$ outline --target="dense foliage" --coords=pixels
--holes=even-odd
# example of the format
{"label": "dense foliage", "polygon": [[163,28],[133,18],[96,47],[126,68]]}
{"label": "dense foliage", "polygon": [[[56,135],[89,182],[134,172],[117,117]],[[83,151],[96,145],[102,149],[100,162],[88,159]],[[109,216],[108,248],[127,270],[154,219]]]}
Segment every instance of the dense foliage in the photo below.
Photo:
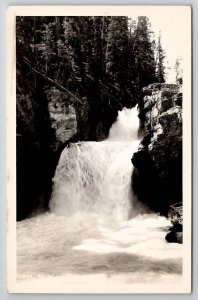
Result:
{"label": "dense foliage", "polygon": [[[60,88],[63,87],[69,91],[77,98],[82,99],[84,96],[89,101],[101,103],[107,98],[114,103],[129,106],[133,106],[137,100],[137,98],[142,87],[157,81],[162,82],[163,72],[164,68],[163,63],[162,49],[159,40],[157,49],[158,57],[158,61],[155,60],[155,43],[151,36],[151,31],[149,21],[147,17],[138,17],[138,21],[131,25],[131,21],[126,17],[107,17],[94,16],[90,17],[17,17],[16,27],[17,35],[17,62],[23,64],[29,64],[30,71],[34,72],[37,71],[53,80]],[[92,88],[94,90],[94,100]],[[90,100],[90,93],[92,97]]]}

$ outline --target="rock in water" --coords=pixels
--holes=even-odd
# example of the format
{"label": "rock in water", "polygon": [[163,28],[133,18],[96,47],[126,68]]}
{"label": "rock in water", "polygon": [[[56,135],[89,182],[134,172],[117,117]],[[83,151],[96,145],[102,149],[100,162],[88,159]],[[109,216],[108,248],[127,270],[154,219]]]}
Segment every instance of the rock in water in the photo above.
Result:
{"label": "rock in water", "polygon": [[165,238],[167,242],[172,243],[177,243],[182,244],[183,242],[183,233],[181,232],[170,231],[166,236]]}
{"label": "rock in water", "polygon": [[174,225],[168,230],[170,230],[168,234],[167,234],[165,238],[168,242],[183,243],[183,214],[182,203],[177,203],[175,204],[170,206],[168,214],[168,216],[171,221],[171,223]]}
{"label": "rock in water", "polygon": [[169,219],[171,220],[172,224],[178,224],[178,228],[179,227],[183,225],[183,210],[182,203],[180,202],[178,203],[176,203],[170,206],[168,214]]}

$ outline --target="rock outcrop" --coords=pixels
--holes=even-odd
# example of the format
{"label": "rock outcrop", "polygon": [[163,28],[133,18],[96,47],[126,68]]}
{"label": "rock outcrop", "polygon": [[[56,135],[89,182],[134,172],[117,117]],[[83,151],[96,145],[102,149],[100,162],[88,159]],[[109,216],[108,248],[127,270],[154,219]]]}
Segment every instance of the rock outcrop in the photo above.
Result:
{"label": "rock outcrop", "polygon": [[48,102],[48,106],[49,116],[51,124],[51,127],[54,131],[55,135],[55,139],[54,143],[52,143],[51,147],[55,150],[59,149],[60,146],[71,138],[77,133],[77,118],[76,114],[75,107],[69,103],[67,95],[65,93],[58,90],[54,87],[53,87],[48,90],[46,90],[46,93]]}
{"label": "rock outcrop", "polygon": [[168,217],[171,221],[172,225],[169,229],[169,231],[166,236],[165,238],[168,242],[177,243],[182,243],[183,241],[183,212],[182,203],[178,203],[171,205],[168,212]]}
{"label": "rock outcrop", "polygon": [[167,216],[170,205],[178,202],[182,202],[182,95],[180,86],[176,84],[153,84],[143,89],[142,97],[139,102],[140,133],[143,137],[139,147],[138,152],[133,155],[132,162],[135,168],[132,177],[132,183],[134,191],[142,202],[143,202],[153,210]]}

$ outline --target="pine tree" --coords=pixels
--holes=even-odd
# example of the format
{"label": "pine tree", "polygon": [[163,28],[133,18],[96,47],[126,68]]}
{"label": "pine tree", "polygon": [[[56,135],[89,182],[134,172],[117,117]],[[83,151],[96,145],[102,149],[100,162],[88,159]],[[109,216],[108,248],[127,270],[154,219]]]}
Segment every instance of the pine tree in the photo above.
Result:
{"label": "pine tree", "polygon": [[82,22],[81,17],[65,17],[63,22],[64,34],[64,42],[66,55],[68,63],[69,73],[67,84],[68,84],[69,89],[76,92],[79,96],[82,95],[84,86],[85,73],[85,69],[83,63],[83,55],[81,41],[82,27],[83,23]]}
{"label": "pine tree", "polygon": [[108,28],[108,35],[107,39],[108,39],[106,58],[106,69],[107,75],[109,79],[112,83],[119,84],[119,81],[126,81],[127,79],[127,74],[126,70],[127,62],[127,57],[126,52],[128,45],[128,29],[127,18],[125,17],[112,17],[111,21]]}
{"label": "pine tree", "polygon": [[148,17],[143,16],[139,16],[138,18],[137,27],[134,32],[133,35],[133,47],[135,59],[135,74],[136,72],[135,81],[135,85],[138,92],[139,94],[143,87],[155,82],[156,78],[155,77],[155,62],[154,51],[152,45],[151,38],[151,31]]}
{"label": "pine tree", "polygon": [[30,58],[28,59],[35,60],[36,55],[35,50],[35,28],[36,26],[35,17],[18,17],[20,16],[16,17],[16,33],[17,31],[16,38],[16,56],[18,61],[23,57]]}
{"label": "pine tree", "polygon": [[131,67],[130,62],[130,40],[128,24],[128,17],[111,17],[111,19],[108,28],[107,42],[106,57],[105,56],[107,81],[116,89],[118,93],[117,95],[120,102],[124,105],[130,105],[129,102],[131,102],[132,97],[131,96],[131,86],[132,82],[130,74]]}
{"label": "pine tree", "polygon": [[180,83],[178,84],[182,84],[183,78],[182,79],[183,73],[183,71],[181,65],[181,58],[177,58],[174,66],[175,74],[175,80],[177,84]]}
{"label": "pine tree", "polygon": [[165,81],[165,68],[164,64],[165,54],[161,44],[161,34],[159,34],[158,38],[158,42],[156,50],[156,81],[160,83],[164,83]]}

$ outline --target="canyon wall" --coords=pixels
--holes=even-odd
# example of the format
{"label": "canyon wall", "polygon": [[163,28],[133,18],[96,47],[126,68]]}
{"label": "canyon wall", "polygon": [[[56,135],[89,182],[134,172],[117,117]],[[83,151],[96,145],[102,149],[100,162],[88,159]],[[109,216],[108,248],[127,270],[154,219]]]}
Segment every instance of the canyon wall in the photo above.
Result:
{"label": "canyon wall", "polygon": [[181,86],[176,84],[158,84],[149,85],[143,89],[142,96],[139,102],[140,133],[142,140],[139,146],[139,150],[133,155],[132,160],[134,167],[133,178],[132,182],[133,188],[139,199],[147,205],[151,209],[164,215],[168,215],[170,205],[182,202],[182,97]]}
{"label": "canyon wall", "polygon": [[109,129],[116,118],[118,109],[116,105],[109,105],[109,98],[102,102],[94,94],[98,91],[93,85],[89,84],[89,92],[87,97],[83,97],[77,101],[69,94],[48,83],[45,79],[36,76],[30,72],[28,66],[17,64],[17,86],[16,93],[17,115],[17,216],[17,220],[21,220],[32,215],[32,213],[44,212],[48,207],[52,186],[52,180],[60,154],[65,146],[72,142],[92,140],[102,140],[108,136]]}

